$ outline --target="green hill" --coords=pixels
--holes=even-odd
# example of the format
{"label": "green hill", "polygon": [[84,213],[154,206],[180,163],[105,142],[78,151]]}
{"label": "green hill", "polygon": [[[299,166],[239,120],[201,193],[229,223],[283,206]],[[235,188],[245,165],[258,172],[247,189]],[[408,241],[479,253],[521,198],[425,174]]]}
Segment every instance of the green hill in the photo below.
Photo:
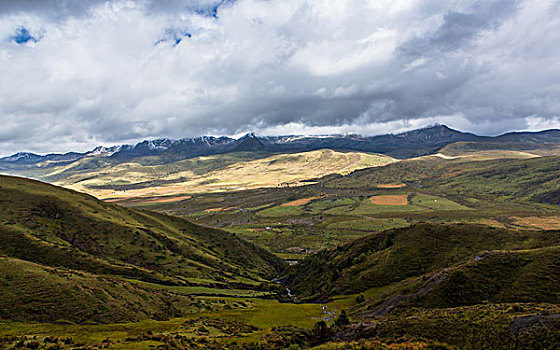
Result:
{"label": "green hill", "polygon": [[[82,290],[73,290],[75,285],[84,285],[93,290],[100,289],[109,294],[104,305],[113,305],[119,310],[125,310],[128,302],[139,301],[137,297],[129,297],[141,287],[133,287],[123,280],[150,282],[161,285],[193,286],[226,289],[230,288],[257,289],[260,284],[277,275],[284,267],[284,263],[273,255],[226,232],[196,225],[184,220],[151,212],[129,209],[100,201],[90,196],[28,179],[0,176],[0,254],[5,256],[2,261],[4,291],[12,291],[10,302],[3,304],[3,315],[13,315],[28,298],[40,304],[41,298],[19,292],[17,286],[11,282],[5,270],[16,271],[10,279],[18,281],[30,279],[29,287],[33,290],[46,292],[44,301],[76,303],[88,295]],[[141,310],[131,308],[129,313],[116,311],[116,319],[137,319],[144,315],[155,315],[165,302],[143,302]],[[59,289],[69,298],[54,298]],[[146,292],[148,299],[158,293]],[[94,319],[101,322],[105,318],[98,315]],[[80,320],[88,318],[83,315],[76,316]],[[32,316],[22,312],[21,317]],[[115,277],[122,281],[116,284]]]}
{"label": "green hill", "polygon": [[520,160],[498,161],[489,161],[466,164],[461,167],[455,166],[447,169],[447,173],[455,172],[456,176],[436,178],[431,180],[431,185],[449,193],[463,194],[483,198],[489,198],[502,200],[523,200],[553,204],[560,203],[559,191],[560,185],[560,157],[556,156]]}
{"label": "green hill", "polygon": [[401,182],[419,186],[426,189],[448,192],[452,191],[454,186],[461,186],[463,196],[474,196],[483,194],[490,188],[518,199],[527,199],[532,195],[546,191],[551,188],[558,188],[558,173],[560,169],[560,156],[552,156],[527,158],[511,157],[496,150],[494,159],[488,156],[480,158],[474,157],[463,157],[447,159],[437,156],[429,156],[407,160],[381,167],[358,170],[346,176],[331,180],[324,184],[329,188],[372,188],[377,185],[389,182]]}
{"label": "green hill", "polygon": [[[295,295],[303,299],[327,299],[333,295],[358,293],[373,287],[383,287],[412,278],[431,274],[446,268],[452,268],[469,261],[482,252],[488,250],[507,250],[532,249],[560,245],[560,236],[557,231],[515,231],[499,229],[478,225],[454,224],[429,224],[425,223],[405,228],[390,230],[360,238],[331,250],[325,250],[310,256],[288,270],[286,280]],[[492,274],[489,278],[500,279]],[[494,274],[500,274],[499,270]]]}
{"label": "green hill", "polygon": [[181,315],[198,310],[195,301],[189,297],[141,287],[134,283],[110,276],[101,276],[75,270],[49,267],[14,258],[0,257],[0,286],[2,293],[0,300],[0,319],[7,319],[19,321],[58,322],[75,322],[79,323],[137,321],[145,319],[163,319]]}
{"label": "green hill", "polygon": [[487,302],[497,303],[532,302],[544,302],[560,304],[560,286],[556,277],[560,275],[560,246],[514,251],[491,251],[480,254],[467,263],[449,272],[445,279],[432,290],[416,300],[412,305],[435,308],[451,307],[480,304]]}
{"label": "green hill", "polygon": [[560,341],[560,285],[557,280],[560,275],[560,231],[522,231],[497,229],[481,225],[421,223],[407,228],[390,230],[358,239],[328,251],[323,251],[308,257],[287,271],[286,282],[299,301],[312,300],[321,301],[331,315],[340,315],[338,309],[346,310],[350,320],[327,329],[332,341],[318,348],[327,349],[360,347],[369,349],[367,339],[402,345],[402,349],[424,348],[407,342],[429,342],[426,348],[449,349],[556,349]]}
{"label": "green hill", "polygon": [[502,151],[511,152],[510,154],[514,156],[515,152],[539,155],[558,155],[560,151],[560,146],[556,143],[538,143],[516,142],[470,142],[462,141],[449,144],[442,148],[439,152],[451,156],[458,156],[476,152],[487,151]]}

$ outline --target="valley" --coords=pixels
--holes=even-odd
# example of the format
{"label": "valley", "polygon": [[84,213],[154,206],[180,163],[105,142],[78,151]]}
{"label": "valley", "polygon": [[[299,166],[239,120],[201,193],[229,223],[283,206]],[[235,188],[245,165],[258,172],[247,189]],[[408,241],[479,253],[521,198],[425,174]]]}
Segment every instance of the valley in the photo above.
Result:
{"label": "valley", "polygon": [[[332,139],[294,138],[277,143],[251,135],[235,141],[213,139],[216,148],[179,153],[186,142],[170,141],[124,148],[123,154],[75,156],[55,162],[0,163],[3,171],[17,176],[0,176],[0,343],[4,348],[67,349],[331,349],[354,348],[381,349],[461,349],[465,348],[522,349],[554,348],[560,341],[560,205],[560,149],[554,131],[483,138],[438,126],[402,134],[368,139]],[[381,139],[387,146],[372,149]]]}

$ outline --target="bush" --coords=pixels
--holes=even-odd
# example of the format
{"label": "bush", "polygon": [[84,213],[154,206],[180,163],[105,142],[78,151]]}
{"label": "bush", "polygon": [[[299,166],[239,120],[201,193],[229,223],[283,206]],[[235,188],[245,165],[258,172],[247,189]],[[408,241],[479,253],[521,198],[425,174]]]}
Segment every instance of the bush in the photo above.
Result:
{"label": "bush", "polygon": [[351,322],[350,321],[347,314],[345,310],[343,310],[335,322],[336,327],[337,326],[342,326],[347,325]]}
{"label": "bush", "polygon": [[366,300],[365,299],[364,295],[361,294],[356,297],[356,302],[358,303],[362,303]]}

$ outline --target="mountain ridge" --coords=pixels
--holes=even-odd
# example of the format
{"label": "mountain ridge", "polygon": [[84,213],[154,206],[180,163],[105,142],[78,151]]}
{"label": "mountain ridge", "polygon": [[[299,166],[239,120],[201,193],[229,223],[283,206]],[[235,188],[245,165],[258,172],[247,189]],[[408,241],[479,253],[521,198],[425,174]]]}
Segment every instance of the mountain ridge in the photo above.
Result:
{"label": "mountain ridge", "polygon": [[258,136],[253,133],[249,133],[238,139],[227,137],[202,136],[190,138],[174,139],[165,138],[141,141],[134,145],[128,144],[108,147],[99,146],[88,152],[51,153],[44,155],[27,152],[20,152],[0,159],[0,170],[8,170],[13,167],[35,165],[43,162],[42,166],[63,165],[87,157],[102,157],[118,160],[152,156],[161,156],[169,161],[173,161],[197,157],[243,151],[282,152],[302,152],[326,148],[336,150],[371,152],[384,154],[399,158],[409,158],[429,154],[453,142],[488,142],[505,143],[514,142],[523,144],[546,143],[560,144],[560,130],[554,129],[535,132],[511,132],[496,136],[480,136],[472,133],[462,132],[443,125],[435,125],[400,133],[371,136],[351,135],[332,135],[312,136],[298,135],[276,136]]}

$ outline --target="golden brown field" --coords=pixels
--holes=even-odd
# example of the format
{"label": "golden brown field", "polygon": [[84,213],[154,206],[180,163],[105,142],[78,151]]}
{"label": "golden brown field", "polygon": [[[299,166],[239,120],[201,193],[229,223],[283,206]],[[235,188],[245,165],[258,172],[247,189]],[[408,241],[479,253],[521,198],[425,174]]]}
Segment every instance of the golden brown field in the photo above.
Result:
{"label": "golden brown field", "polygon": [[402,188],[406,187],[406,184],[402,183],[396,183],[392,184],[383,184],[377,185],[377,188],[380,189],[387,189]]}
{"label": "golden brown field", "polygon": [[370,202],[373,204],[380,205],[399,206],[403,205],[407,205],[409,204],[407,195],[378,195],[370,197]]}
{"label": "golden brown field", "polygon": [[327,196],[323,194],[324,195],[309,197],[300,199],[281,204],[280,206],[282,207],[297,206],[302,206],[307,204],[312,201],[316,199],[324,198]]}

